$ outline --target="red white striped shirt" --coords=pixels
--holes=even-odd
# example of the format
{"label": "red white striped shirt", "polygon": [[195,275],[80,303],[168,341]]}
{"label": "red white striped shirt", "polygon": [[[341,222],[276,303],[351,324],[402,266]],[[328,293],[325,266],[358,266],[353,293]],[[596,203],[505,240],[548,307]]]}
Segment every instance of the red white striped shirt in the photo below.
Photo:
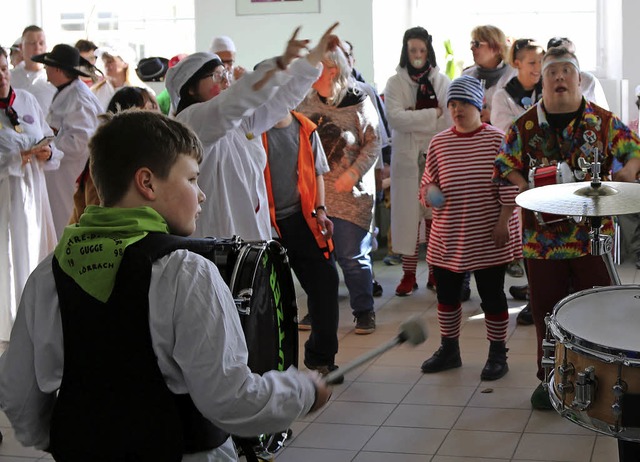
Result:
{"label": "red white striped shirt", "polygon": [[440,188],[446,199],[443,208],[433,210],[433,220],[427,253],[427,263],[456,272],[471,271],[507,263],[522,256],[519,215],[516,209],[509,223],[510,240],[505,246],[497,248],[492,240],[492,232],[498,220],[502,205],[514,205],[518,187],[510,185],[500,185],[492,181],[494,161],[504,137],[503,131],[484,123],[477,131],[462,134],[452,127],[434,136],[429,147],[421,186],[433,183]]}

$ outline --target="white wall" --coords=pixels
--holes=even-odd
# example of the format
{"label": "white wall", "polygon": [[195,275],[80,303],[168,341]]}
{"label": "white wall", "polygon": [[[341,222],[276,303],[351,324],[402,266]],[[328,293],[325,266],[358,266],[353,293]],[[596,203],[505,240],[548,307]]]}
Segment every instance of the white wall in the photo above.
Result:
{"label": "white wall", "polygon": [[628,89],[628,106],[629,119],[632,120],[637,117],[638,111],[635,105],[636,98],[635,93],[635,87],[640,85],[640,60],[638,56],[640,52],[640,32],[638,26],[638,19],[640,16],[640,3],[636,0],[622,0],[621,29],[622,33],[619,41],[615,42],[614,46],[618,47],[621,59],[622,69],[622,78],[628,80],[629,84]]}
{"label": "white wall", "polygon": [[287,41],[297,26],[302,25],[300,37],[311,39],[313,45],[333,22],[339,21],[340,25],[334,33],[353,43],[357,67],[367,80],[373,80],[372,17],[372,7],[371,0],[320,0],[320,13],[290,14],[273,14],[258,16],[236,16],[235,0],[195,0],[196,34],[196,48],[199,52],[208,50],[213,37],[219,35],[228,35],[234,40],[237,50],[237,63],[249,69],[264,59],[282,54]]}
{"label": "white wall", "polygon": [[395,69],[399,61],[402,47],[402,40],[405,30],[413,25],[413,0],[394,0],[391,9],[389,0],[373,0],[373,40],[372,44],[374,55],[374,83],[380,93],[384,91],[388,78],[395,74]]}

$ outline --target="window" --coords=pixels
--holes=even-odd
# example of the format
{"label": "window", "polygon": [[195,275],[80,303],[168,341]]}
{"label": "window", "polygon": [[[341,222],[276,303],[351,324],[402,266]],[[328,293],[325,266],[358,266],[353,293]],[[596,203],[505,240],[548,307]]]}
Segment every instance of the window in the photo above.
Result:
{"label": "window", "polygon": [[169,58],[180,53],[193,53],[195,46],[195,23],[194,2],[187,0],[99,0],[95,1],[77,0],[39,0],[42,12],[43,23],[49,50],[57,43],[73,44],[79,39],[89,39],[99,46],[108,45],[125,44],[137,51],[137,60],[151,56],[159,56]]}
{"label": "window", "polygon": [[593,71],[597,70],[597,0],[538,0],[534,2],[514,2],[510,0],[496,0],[480,3],[475,0],[455,0],[455,11],[443,16],[441,8],[434,16],[434,2],[430,0],[417,0],[417,8],[413,17],[426,19],[415,23],[426,28],[432,36],[435,50],[439,61],[444,64],[444,49],[443,42],[447,39],[451,40],[456,63],[461,67],[467,67],[474,63],[469,49],[470,33],[475,26],[489,24],[500,28],[510,38],[534,38],[546,48],[547,41],[554,36],[561,36],[570,38],[576,46],[576,53],[583,69]]}

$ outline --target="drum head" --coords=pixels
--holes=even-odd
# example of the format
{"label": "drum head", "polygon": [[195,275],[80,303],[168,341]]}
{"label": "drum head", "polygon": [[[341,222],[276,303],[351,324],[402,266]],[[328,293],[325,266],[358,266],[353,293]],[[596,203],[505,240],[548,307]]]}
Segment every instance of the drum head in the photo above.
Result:
{"label": "drum head", "polygon": [[586,290],[572,295],[559,302],[554,311],[552,323],[556,325],[566,337],[567,342],[612,355],[622,354],[628,358],[640,358],[640,335],[638,335],[638,326],[640,326],[640,286],[636,285],[606,287]]}
{"label": "drum head", "polygon": [[241,314],[240,318],[248,349],[248,365],[253,372],[261,374],[271,370],[285,370],[292,365],[298,367],[298,337],[296,320],[297,310],[295,291],[290,268],[286,259],[286,254],[276,241],[256,243],[247,243],[248,247],[241,252],[236,263],[239,267],[233,285],[233,297],[248,289],[252,290],[249,315]]}

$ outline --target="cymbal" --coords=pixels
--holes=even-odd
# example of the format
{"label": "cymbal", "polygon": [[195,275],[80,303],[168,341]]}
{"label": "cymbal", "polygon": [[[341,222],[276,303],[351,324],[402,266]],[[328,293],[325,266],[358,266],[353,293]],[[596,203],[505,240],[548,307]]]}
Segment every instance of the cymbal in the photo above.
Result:
{"label": "cymbal", "polygon": [[601,182],[599,187],[595,188],[587,181],[582,182],[559,184],[543,186],[528,190],[516,196],[516,203],[523,208],[538,212],[570,216],[582,216],[591,217],[632,214],[640,212],[640,184],[636,183],[616,182]]}

